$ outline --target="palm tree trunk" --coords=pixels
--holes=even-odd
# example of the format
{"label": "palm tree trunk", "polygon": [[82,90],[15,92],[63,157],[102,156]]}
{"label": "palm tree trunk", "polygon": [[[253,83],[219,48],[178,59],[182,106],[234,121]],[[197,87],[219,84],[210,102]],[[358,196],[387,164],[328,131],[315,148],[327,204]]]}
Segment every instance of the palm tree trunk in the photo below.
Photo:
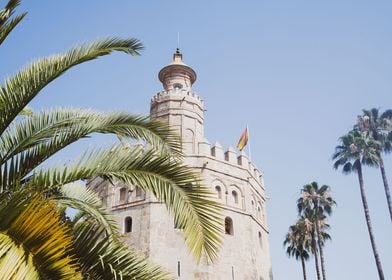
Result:
{"label": "palm tree trunk", "polygon": [[323,247],[320,237],[319,224],[317,217],[316,220],[316,231],[318,243],[318,246],[320,254],[320,258],[321,268],[323,280],[326,280],[325,262],[324,260]]}
{"label": "palm tree trunk", "polygon": [[312,240],[313,238],[312,243],[313,250],[315,261],[315,265],[316,269],[317,277],[318,280],[321,280],[320,273],[320,271],[318,259],[318,255],[316,242],[314,236],[314,234],[312,234]]}
{"label": "palm tree trunk", "polygon": [[358,176],[359,182],[362,201],[365,216],[369,235],[374,256],[378,272],[379,278],[381,280],[385,280],[379,255],[376,247],[375,240],[371,223],[371,221],[367,200],[365,193],[363,178],[362,171],[362,167],[360,163],[357,170],[358,172]]}
{"label": "palm tree trunk", "polygon": [[304,280],[307,280],[306,272],[305,261],[303,256],[301,256],[301,261],[302,265],[303,275]]}
{"label": "palm tree trunk", "polygon": [[387,200],[387,202],[389,210],[391,220],[392,222],[392,201],[391,196],[387,179],[385,171],[385,169],[382,157],[380,155],[380,161],[379,161],[381,173],[384,185],[385,192]]}

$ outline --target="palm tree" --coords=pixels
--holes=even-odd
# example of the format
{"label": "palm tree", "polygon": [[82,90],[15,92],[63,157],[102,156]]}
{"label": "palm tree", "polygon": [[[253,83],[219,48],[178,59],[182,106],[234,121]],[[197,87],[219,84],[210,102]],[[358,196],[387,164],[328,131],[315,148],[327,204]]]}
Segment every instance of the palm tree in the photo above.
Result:
{"label": "palm tree", "polygon": [[305,262],[309,259],[310,255],[311,238],[308,230],[308,226],[306,225],[307,221],[303,217],[298,220],[296,224],[290,226],[289,231],[286,235],[283,245],[286,247],[286,252],[289,257],[295,257],[296,260],[300,259],[302,267],[303,275],[304,280],[307,280]]}
{"label": "palm tree", "polygon": [[375,238],[373,232],[370,215],[365,192],[362,170],[362,165],[365,164],[371,166],[377,166],[379,162],[379,155],[380,143],[372,138],[366,133],[362,133],[358,130],[354,130],[345,135],[340,138],[340,145],[337,146],[333,155],[334,163],[334,168],[337,169],[342,166],[343,173],[348,174],[352,172],[356,172],[358,176],[361,197],[368,230],[372,248],[380,280],[385,280],[380,259],[376,246]]}
{"label": "palm tree", "polygon": [[323,280],[326,280],[325,261],[324,259],[323,248],[324,243],[323,243],[320,231],[320,223],[325,219],[325,215],[331,215],[332,211],[332,206],[336,204],[330,194],[330,187],[326,185],[318,186],[317,182],[313,182],[304,186],[301,191],[302,195],[297,201],[297,207],[300,215],[306,215],[307,218],[311,220],[314,225],[318,247],[320,255],[321,268],[323,277]]}
{"label": "palm tree", "polygon": [[[0,87],[0,274],[20,279],[71,279],[171,279],[170,275],[120,242],[120,234],[113,218],[101,203],[98,197],[83,187],[75,186],[78,182],[97,176],[110,180],[118,180],[141,187],[146,191],[151,191],[155,196],[166,204],[169,211],[181,225],[187,245],[198,261],[203,257],[208,261],[215,261],[221,241],[221,217],[219,208],[208,188],[201,185],[199,177],[183,164],[179,137],[168,126],[149,118],[122,113],[104,113],[82,109],[55,109],[38,112],[26,110],[26,106],[47,85],[69,69],[81,63],[118,51],[137,56],[143,47],[137,39],[108,38],[74,48],[66,53],[37,60],[6,80]],[[71,164],[51,167],[44,163],[52,156],[73,143],[94,133],[113,134],[120,138],[123,142],[108,149],[97,149],[86,153]],[[4,9],[0,11],[0,45],[12,29],[21,21],[25,14],[13,17],[14,11],[21,1],[9,0]],[[149,144],[146,148],[129,145],[133,139],[141,139]],[[63,210],[68,207],[79,210],[74,219],[67,217]],[[48,205],[42,212],[34,211],[43,205]]]}
{"label": "palm tree", "polygon": [[370,109],[372,110],[363,110],[363,115],[358,117],[358,121],[354,128],[366,133],[367,133],[375,140],[380,142],[380,149],[378,150],[379,156],[379,165],[383,181],[385,193],[387,200],[388,207],[391,220],[392,222],[392,200],[388,183],[385,170],[384,163],[381,153],[388,153],[392,151],[392,110],[387,110],[380,115],[379,110],[375,108]]}

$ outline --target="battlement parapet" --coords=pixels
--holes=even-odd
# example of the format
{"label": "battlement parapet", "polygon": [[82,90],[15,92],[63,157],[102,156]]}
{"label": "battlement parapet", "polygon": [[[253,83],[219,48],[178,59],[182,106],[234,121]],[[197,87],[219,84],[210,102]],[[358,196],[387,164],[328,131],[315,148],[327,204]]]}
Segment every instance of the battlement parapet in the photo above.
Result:
{"label": "battlement parapet", "polygon": [[263,176],[261,172],[257,168],[250,160],[246,153],[241,151],[239,155],[237,153],[231,146],[226,150],[217,142],[213,145],[209,144],[207,140],[202,140],[204,141],[199,142],[199,154],[205,156],[210,156],[215,158],[221,161],[225,161],[233,165],[236,165],[243,168],[248,170],[248,171],[256,181],[263,185],[264,183]]}
{"label": "battlement parapet", "polygon": [[203,100],[197,93],[183,89],[177,89],[177,88],[172,90],[166,91],[166,90],[158,92],[158,93],[151,98],[151,104],[158,102],[162,99],[163,99],[171,97],[181,99],[188,97],[190,97],[196,99],[196,101],[200,103],[200,105],[203,105],[204,101]]}

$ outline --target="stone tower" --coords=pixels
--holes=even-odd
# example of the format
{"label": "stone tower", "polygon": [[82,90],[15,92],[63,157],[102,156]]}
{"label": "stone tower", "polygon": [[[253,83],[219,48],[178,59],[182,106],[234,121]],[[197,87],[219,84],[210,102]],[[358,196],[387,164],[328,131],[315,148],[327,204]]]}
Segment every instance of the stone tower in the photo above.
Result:
{"label": "stone tower", "polygon": [[200,172],[205,184],[216,193],[216,199],[221,202],[225,220],[225,230],[224,243],[218,260],[215,264],[195,263],[185,244],[181,230],[176,228],[173,217],[168,214],[164,205],[156,200],[152,195],[132,186],[126,186],[121,183],[112,184],[97,178],[89,182],[89,187],[99,193],[108,207],[113,211],[118,222],[124,233],[127,242],[144,253],[153,261],[169,270],[177,279],[224,280],[272,280],[272,275],[268,237],[268,229],[266,217],[265,192],[262,175],[243,152],[239,156],[230,146],[226,151],[217,143],[211,146],[204,136],[204,107],[202,99],[191,88],[196,79],[196,73],[192,68],[183,63],[181,52],[177,49],[170,64],[161,69],[158,76],[165,89],[152,97],[150,111],[151,117],[166,121],[181,135],[186,164]]}

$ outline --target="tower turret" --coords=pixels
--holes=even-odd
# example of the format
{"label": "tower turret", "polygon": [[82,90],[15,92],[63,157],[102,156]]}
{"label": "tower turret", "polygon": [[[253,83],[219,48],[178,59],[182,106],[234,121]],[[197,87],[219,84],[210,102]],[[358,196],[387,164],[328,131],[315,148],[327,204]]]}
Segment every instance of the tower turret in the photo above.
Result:
{"label": "tower turret", "polygon": [[196,79],[196,72],[182,61],[182,54],[178,48],[173,56],[172,62],[168,65],[161,69],[158,75],[159,80],[162,82],[164,90],[156,94],[151,101],[150,113],[152,118],[159,119],[166,122],[178,131],[182,139],[184,151],[190,154],[198,153],[198,143],[204,139],[204,107],[202,99],[196,93],[192,91],[192,86]]}

